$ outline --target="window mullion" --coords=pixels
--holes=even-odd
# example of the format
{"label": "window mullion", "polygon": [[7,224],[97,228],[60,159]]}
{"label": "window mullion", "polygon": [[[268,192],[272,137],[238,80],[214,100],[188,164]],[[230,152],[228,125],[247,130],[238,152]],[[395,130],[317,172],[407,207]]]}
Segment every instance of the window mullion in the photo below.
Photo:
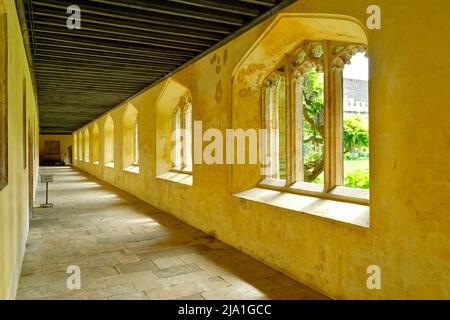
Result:
{"label": "window mullion", "polygon": [[337,69],[333,71],[333,92],[335,93],[333,101],[334,109],[334,116],[335,134],[334,138],[335,148],[334,152],[335,158],[334,167],[335,171],[334,175],[335,179],[335,186],[343,185],[344,181],[344,175],[343,171],[344,167],[343,162],[343,69]]}
{"label": "window mullion", "polygon": [[286,119],[285,123],[286,127],[286,137],[285,141],[286,145],[286,186],[292,185],[295,181],[295,176],[296,160],[297,162],[295,151],[295,114],[294,110],[293,97],[294,97],[292,69],[290,64],[290,60],[289,56],[285,56],[285,68],[286,87],[285,85],[286,93],[285,95],[286,99],[285,103],[286,107]]}
{"label": "window mullion", "polygon": [[179,151],[178,130],[178,114],[177,116],[178,110],[178,106],[177,106],[174,111],[172,115],[172,167],[179,170],[178,165]]}
{"label": "window mullion", "polygon": [[269,175],[267,171],[268,170],[267,163],[267,157],[271,157],[269,145],[270,141],[270,128],[267,124],[269,119],[268,112],[270,109],[267,104],[270,102],[270,96],[268,100],[268,92],[270,92],[267,86],[266,82],[265,82],[262,89],[261,94],[261,99],[262,103],[261,114],[262,127],[265,131],[265,135],[259,137],[263,140],[260,146],[264,149],[260,150],[260,159],[261,161],[260,166],[265,169],[265,174],[263,175],[263,179]]}
{"label": "window mullion", "polygon": [[278,87],[279,83],[278,82],[270,88],[270,104],[271,120],[270,124],[271,132],[271,140],[270,144],[271,156],[271,176],[279,178],[280,170],[280,150],[279,137],[280,133],[279,104],[279,92]]}
{"label": "window mullion", "polygon": [[301,87],[302,87],[302,77],[297,74],[292,74],[292,99],[293,115],[292,124],[293,134],[292,139],[293,145],[292,149],[294,162],[293,163],[293,176],[294,182],[304,181],[304,167],[303,144],[303,129],[302,125],[303,103],[303,99]]}
{"label": "window mullion", "polygon": [[334,96],[333,89],[334,82],[330,66],[330,42],[327,40],[324,44],[324,93],[325,91],[324,98],[325,110],[324,114],[325,118],[324,142],[324,192],[330,192],[336,185],[336,165],[335,167],[336,159],[336,123],[334,115],[336,114],[336,105],[333,99]]}
{"label": "window mullion", "polygon": [[180,122],[181,120],[180,127],[181,129],[180,134],[181,144],[180,142],[181,149],[180,156],[180,160],[181,168],[184,169],[186,168],[186,152],[187,148],[186,143],[186,107],[187,106],[183,105],[180,110],[181,114],[180,115]]}

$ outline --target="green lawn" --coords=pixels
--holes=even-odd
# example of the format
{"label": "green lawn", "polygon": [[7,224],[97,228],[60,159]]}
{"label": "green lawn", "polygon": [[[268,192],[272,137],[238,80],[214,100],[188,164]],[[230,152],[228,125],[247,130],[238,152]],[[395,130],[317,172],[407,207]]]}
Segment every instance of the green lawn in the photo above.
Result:
{"label": "green lawn", "polygon": [[344,161],[344,176],[346,176],[351,173],[355,172],[356,170],[367,171],[369,170],[369,160],[348,160]]}
{"label": "green lawn", "polygon": [[[345,160],[344,163],[344,177],[347,177],[348,175],[353,173],[358,170],[365,172],[368,174],[369,166],[369,160]],[[322,173],[314,182],[319,184],[323,184],[324,182],[324,174]]]}
{"label": "green lawn", "polygon": [[[344,177],[347,177],[348,175],[353,173],[358,170],[368,173],[363,175],[364,176],[368,176],[369,166],[369,160],[345,160],[344,163]],[[285,162],[284,162],[280,164],[280,173],[281,171],[280,177],[281,179],[285,179]],[[319,176],[318,176],[314,182],[319,184],[323,184],[324,182],[324,175],[323,173]]]}
{"label": "green lawn", "polygon": [[368,189],[370,184],[369,179],[369,160],[349,160],[344,162],[344,168],[345,186],[350,187],[357,188]]}

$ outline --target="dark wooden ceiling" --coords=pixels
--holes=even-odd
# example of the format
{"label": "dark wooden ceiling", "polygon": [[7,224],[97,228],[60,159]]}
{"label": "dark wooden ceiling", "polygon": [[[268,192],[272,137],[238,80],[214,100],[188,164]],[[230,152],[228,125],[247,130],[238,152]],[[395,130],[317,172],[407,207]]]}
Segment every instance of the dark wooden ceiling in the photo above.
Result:
{"label": "dark wooden ceiling", "polygon": [[[238,35],[253,25],[273,14],[293,1],[287,0],[23,0],[28,30],[29,40],[35,73],[40,116],[41,133],[70,133],[81,127],[146,87],[162,79],[175,70],[195,60]],[[70,5],[78,5],[81,9],[81,30],[70,30],[65,26],[69,15],[65,12]]]}

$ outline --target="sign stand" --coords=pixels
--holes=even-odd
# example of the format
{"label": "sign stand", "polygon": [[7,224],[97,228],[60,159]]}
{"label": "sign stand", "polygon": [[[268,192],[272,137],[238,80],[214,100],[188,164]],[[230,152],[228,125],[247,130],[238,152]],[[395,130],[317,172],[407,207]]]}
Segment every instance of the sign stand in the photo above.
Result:
{"label": "sign stand", "polygon": [[52,208],[53,206],[53,204],[48,202],[48,184],[49,182],[53,182],[53,175],[51,174],[41,174],[41,182],[46,183],[46,203],[39,206],[42,208]]}

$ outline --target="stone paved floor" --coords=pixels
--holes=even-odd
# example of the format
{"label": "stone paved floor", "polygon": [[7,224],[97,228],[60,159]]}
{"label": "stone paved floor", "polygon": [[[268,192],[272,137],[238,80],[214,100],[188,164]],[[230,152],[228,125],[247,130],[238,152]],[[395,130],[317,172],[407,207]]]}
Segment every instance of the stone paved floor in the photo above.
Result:
{"label": "stone paved floor", "polygon": [[[325,297],[265,265],[167,214],[115,188],[69,167],[41,168],[42,171],[52,171],[55,175],[55,182],[50,185],[50,200],[56,205],[50,209],[34,208],[23,268],[16,299],[325,299]],[[81,290],[67,290],[67,268],[71,265],[78,265],[81,270]],[[41,183],[38,192],[37,203],[44,202],[44,189]]]}

